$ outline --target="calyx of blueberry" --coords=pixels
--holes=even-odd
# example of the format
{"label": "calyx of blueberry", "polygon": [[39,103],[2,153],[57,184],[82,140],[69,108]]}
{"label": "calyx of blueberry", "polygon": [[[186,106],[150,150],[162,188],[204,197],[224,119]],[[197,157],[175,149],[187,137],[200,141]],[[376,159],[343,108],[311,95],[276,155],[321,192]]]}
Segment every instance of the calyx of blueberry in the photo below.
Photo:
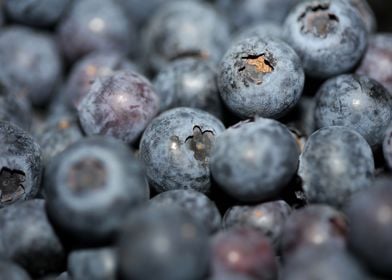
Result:
{"label": "calyx of blueberry", "polygon": [[265,53],[260,53],[262,54],[250,55],[242,56],[241,58],[244,62],[243,66],[237,71],[242,72],[246,72],[247,77],[253,82],[257,84],[261,84],[262,82],[262,78],[260,74],[266,74],[270,73],[274,71],[274,64],[273,59],[267,57]]}
{"label": "calyx of blueberry", "polygon": [[214,135],[213,131],[209,130],[202,130],[200,126],[194,126],[193,129],[193,135],[189,136],[185,141],[185,144],[186,142],[188,148],[193,151],[194,155],[194,158],[199,161],[206,162],[207,162],[212,148],[215,136]]}
{"label": "calyx of blueberry", "polygon": [[71,190],[75,192],[80,193],[91,190],[95,190],[103,188],[106,184],[107,172],[105,167],[102,161],[94,158],[87,158],[73,164],[68,173],[68,184]]}
{"label": "calyx of blueberry", "polygon": [[4,167],[0,171],[0,202],[5,203],[14,201],[20,198],[25,193],[25,189],[23,185],[25,181],[25,172],[18,170],[14,170]]}

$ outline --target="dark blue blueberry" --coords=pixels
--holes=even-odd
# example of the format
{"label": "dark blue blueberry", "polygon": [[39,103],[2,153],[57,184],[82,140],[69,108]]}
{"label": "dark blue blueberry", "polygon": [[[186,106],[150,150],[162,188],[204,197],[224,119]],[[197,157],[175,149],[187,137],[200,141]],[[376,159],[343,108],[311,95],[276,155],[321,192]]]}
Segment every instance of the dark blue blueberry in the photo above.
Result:
{"label": "dark blue blueberry", "polygon": [[390,177],[388,178],[380,178],[374,182],[374,187],[360,192],[352,197],[345,209],[348,221],[350,225],[348,240],[350,247],[357,257],[363,260],[369,268],[377,273],[390,279],[392,276],[392,241],[391,237],[392,229],[392,192],[391,185],[392,181]]}
{"label": "dark blue blueberry", "polygon": [[8,121],[26,130],[30,129],[32,122],[32,114],[30,104],[28,100],[22,96],[16,96],[10,92],[0,84],[0,120],[4,121]]}
{"label": "dark blue blueberry", "polygon": [[309,202],[316,203],[326,203],[331,205],[340,206],[356,191],[369,187],[371,183],[375,169],[373,155],[370,147],[366,141],[360,134],[349,128],[336,126],[322,128],[311,135],[306,144],[303,152],[300,158],[300,164],[298,173],[303,182],[303,188]]}
{"label": "dark blue blueberry", "polygon": [[224,131],[224,126],[218,119],[206,112],[196,109],[181,107],[164,112],[150,123],[143,134],[140,145],[140,156],[147,168],[147,175],[152,186],[156,191],[160,192],[177,189],[193,189],[205,193],[209,192],[211,185],[210,172],[208,164],[211,150],[215,143],[215,139],[220,133]]}
{"label": "dark blue blueberry", "polygon": [[367,31],[364,23],[358,13],[358,11],[345,1],[325,0],[317,0],[313,1],[303,1],[292,10],[286,20],[285,25],[285,37],[292,47],[296,50],[302,61],[305,71],[309,76],[326,78],[350,71],[359,61],[366,50],[367,40]]}
{"label": "dark blue blueberry", "polygon": [[287,218],[291,212],[291,207],[283,200],[278,201],[268,202],[253,206],[235,206],[228,209],[225,214],[223,220],[223,224],[224,228],[239,227],[250,227],[260,231],[268,237],[276,249],[279,249],[283,230],[283,226]]}
{"label": "dark blue blueberry", "polygon": [[283,22],[290,10],[300,0],[244,0],[240,1],[236,0],[216,0],[217,8],[221,11],[223,11],[230,20],[233,29],[242,29],[251,25],[266,21],[271,21],[279,24]]}
{"label": "dark blue blueberry", "polygon": [[81,250],[71,252],[68,258],[68,268],[69,274],[72,280],[85,280],[89,279],[94,280],[116,280],[117,264],[117,259],[116,254],[113,248],[105,248]]}
{"label": "dark blue blueberry", "polygon": [[270,199],[276,196],[287,184],[295,173],[298,165],[299,149],[291,133],[285,126],[274,120],[261,118],[251,122],[244,122],[230,128],[217,137],[216,141],[211,153],[210,166],[211,172],[214,178],[219,184],[223,190],[238,200],[256,202]]}
{"label": "dark blue blueberry", "polygon": [[374,80],[366,76],[361,76],[348,74],[338,76],[327,81],[322,85],[318,92],[316,97],[315,122],[318,128],[329,126],[345,126],[354,129],[364,137],[372,147],[379,145],[383,140],[385,132],[392,119],[392,97],[388,91],[380,84]]}
{"label": "dark blue blueberry", "polygon": [[32,276],[41,276],[61,271],[65,265],[65,254],[62,246],[51,225],[48,220],[45,210],[45,200],[34,199],[12,205],[6,208],[0,210],[0,254],[24,267]]}
{"label": "dark blue blueberry", "polygon": [[275,118],[279,118],[288,112],[299,100],[301,96],[304,84],[304,74],[299,57],[286,43],[277,39],[269,38],[251,37],[243,40],[232,45],[223,58],[220,65],[218,77],[218,85],[223,100],[230,110],[241,117],[245,118],[257,115],[262,117]]}
{"label": "dark blue blueberry", "polygon": [[262,38],[271,37],[281,39],[283,39],[283,30],[282,26],[272,21],[263,21],[263,22],[252,25],[238,31],[234,36],[234,42],[241,41],[248,38],[253,37],[258,37]]}
{"label": "dark blue blueberry", "polygon": [[157,113],[159,109],[159,99],[148,80],[142,76],[134,72],[128,71],[119,71],[101,79],[96,79],[89,92],[81,101],[78,107],[79,119],[84,130],[87,135],[93,135],[97,134],[114,137],[128,143],[135,141],[144,130],[147,125]]}
{"label": "dark blue blueberry", "polygon": [[182,208],[187,211],[207,229],[210,233],[217,231],[221,226],[221,216],[215,204],[208,197],[201,193],[193,190],[170,190],[162,193],[154,197],[151,201],[151,205],[161,205],[165,206],[176,205]]}
{"label": "dark blue blueberry", "polygon": [[212,262],[211,266],[212,272],[212,279],[224,279],[277,280],[278,269],[274,250],[267,237],[255,229],[247,228],[233,228],[226,231],[223,231],[214,236],[211,241],[212,251]]}
{"label": "dark blue blueberry", "polygon": [[336,250],[334,247],[305,248],[296,254],[285,263],[280,280],[332,280],[330,279],[339,280],[346,280],[350,279],[354,280],[368,280],[369,278],[367,274],[355,258],[354,258],[344,250]]}
{"label": "dark blue blueberry", "polygon": [[42,166],[41,161],[41,150],[39,146],[32,137],[28,133],[16,126],[8,122],[0,121],[0,204],[0,208],[14,203],[19,200],[27,200],[35,197],[38,192],[40,187]]}
{"label": "dark blue blueberry", "polygon": [[48,213],[56,226],[74,240],[76,245],[79,241],[84,245],[104,242],[113,237],[122,223],[125,215],[134,207],[148,200],[149,193],[142,166],[133,156],[129,148],[121,142],[110,138],[98,137],[90,137],[76,142],[52,159],[46,166],[45,181],[45,191]]}
{"label": "dark blue blueberry", "polygon": [[64,13],[71,2],[71,0],[59,0],[55,1],[49,0],[5,0],[4,4],[7,15],[14,21],[22,23],[29,25],[41,27],[44,26],[50,26],[56,24]]}
{"label": "dark blue blueberry", "polygon": [[95,52],[81,59],[73,66],[66,85],[65,90],[62,94],[65,94],[67,99],[77,108],[84,96],[86,96],[91,88],[91,86],[96,79],[102,79],[113,74],[112,72],[124,70],[134,71],[138,68],[124,56],[115,52]]}
{"label": "dark blue blueberry", "polygon": [[187,58],[176,60],[169,64],[160,71],[156,77],[154,82],[154,86],[161,100],[161,112],[171,108],[185,106],[204,110],[220,118],[222,117],[222,106],[216,80],[217,72],[216,67],[207,60],[194,58]]}
{"label": "dark blue blueberry", "polygon": [[62,67],[59,53],[53,39],[47,34],[38,32],[28,28],[16,26],[3,28],[0,32],[0,63],[2,66],[0,70],[0,80],[8,90],[17,96],[20,95],[28,97],[34,105],[45,105],[51,97],[58,83],[61,76]]}
{"label": "dark blue blueberry", "polygon": [[304,248],[324,246],[332,247],[338,249],[344,249],[346,246],[346,241],[348,226],[344,215],[340,212],[331,207],[324,205],[310,205],[295,211],[287,218],[282,231],[282,245],[281,250],[285,260],[288,259]]}
{"label": "dark blue blueberry", "polygon": [[31,280],[30,276],[29,275],[23,268],[16,264],[8,260],[5,260],[1,259],[0,262],[0,279],[9,280]]}
{"label": "dark blue blueberry", "polygon": [[367,50],[359,66],[356,71],[356,73],[362,75],[366,75],[376,80],[382,84],[392,93],[392,33],[380,33],[374,35],[369,38],[369,42]]}
{"label": "dark blue blueberry", "polygon": [[204,228],[185,211],[180,208],[172,206],[149,206],[151,207],[141,209],[137,212],[132,214],[130,218],[126,221],[126,225],[120,237],[118,244],[118,258],[121,274],[124,279],[141,280],[196,280],[203,279],[207,272],[210,256],[208,235]]}
{"label": "dark blue blueberry", "polygon": [[84,0],[82,1],[73,1],[73,4],[68,14],[60,23],[58,31],[59,43],[66,57],[69,61],[74,61],[85,55],[94,51],[116,51],[126,54],[131,53],[136,36],[133,26],[119,5],[112,0]]}
{"label": "dark blue blueberry", "polygon": [[46,163],[69,146],[84,137],[80,128],[76,117],[71,115],[65,115],[54,119],[52,115],[37,136],[37,141],[41,146],[44,162]]}
{"label": "dark blue blueberry", "polygon": [[159,70],[172,60],[184,57],[197,57],[207,59],[214,63],[218,63],[223,55],[230,40],[228,26],[224,19],[208,4],[191,1],[174,1],[165,5],[151,18],[144,34],[144,44],[145,58],[153,70]]}

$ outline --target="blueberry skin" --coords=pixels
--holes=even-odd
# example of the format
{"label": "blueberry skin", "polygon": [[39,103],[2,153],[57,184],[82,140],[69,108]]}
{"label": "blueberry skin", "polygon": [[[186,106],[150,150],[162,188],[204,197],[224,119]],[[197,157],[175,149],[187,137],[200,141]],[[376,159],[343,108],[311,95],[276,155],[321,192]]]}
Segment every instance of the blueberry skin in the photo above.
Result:
{"label": "blueberry skin", "polygon": [[301,280],[305,279],[312,280],[330,280],[328,279],[345,280],[350,279],[365,280],[369,279],[367,274],[355,258],[354,258],[344,250],[336,250],[334,247],[305,248],[287,261],[282,270],[281,280]]}
{"label": "blueberry skin", "polygon": [[350,224],[350,228],[348,236],[348,241],[353,253],[358,257],[373,271],[380,275],[384,276],[389,279],[392,275],[392,243],[391,239],[392,225],[392,221],[391,217],[392,211],[392,199],[391,178],[380,178],[375,181],[373,188],[362,191],[352,197],[344,209]]}
{"label": "blueberry skin", "polygon": [[95,52],[84,57],[78,61],[76,63],[72,69],[65,87],[65,92],[63,93],[69,101],[69,103],[73,105],[77,108],[84,96],[86,96],[91,88],[91,86],[96,79],[102,79],[112,74],[116,71],[137,71],[137,67],[124,56],[116,52],[104,51],[102,52]]}
{"label": "blueberry skin", "polygon": [[278,268],[274,250],[267,237],[266,237],[258,231],[250,228],[232,228],[228,230],[220,232],[213,237],[211,241],[212,255],[211,269],[212,279],[231,279],[230,276],[234,279],[274,280],[278,279]]}
{"label": "blueberry skin", "polygon": [[4,121],[8,121],[28,131],[30,129],[32,122],[32,116],[31,107],[29,101],[25,98],[21,96],[16,96],[10,92],[4,87],[0,84],[0,120]]}
{"label": "blueberry skin", "polygon": [[119,5],[112,0],[84,0],[82,1],[74,1],[66,17],[60,23],[57,31],[58,35],[59,44],[62,48],[64,54],[69,61],[73,62],[85,55],[94,51],[117,51],[121,53],[127,54],[132,52],[133,44],[136,37],[135,31],[133,26]]}
{"label": "blueberry skin", "polygon": [[125,226],[117,244],[118,256],[120,272],[124,279],[141,280],[194,280],[203,279],[207,271],[210,258],[209,240],[208,235],[204,228],[185,211],[180,208],[172,206],[151,206],[132,214],[125,224]]}
{"label": "blueberry skin", "polygon": [[215,204],[208,197],[201,193],[193,190],[170,190],[172,191],[167,191],[160,194],[151,199],[150,204],[155,205],[161,205],[165,206],[176,205],[180,207],[189,212],[189,214],[193,216],[195,220],[197,220],[211,233],[216,232],[221,226],[221,216]]}
{"label": "blueberry skin", "polygon": [[294,211],[292,213],[286,220],[282,232],[282,243],[281,252],[285,260],[289,259],[299,251],[305,248],[319,247],[323,246],[338,249],[345,249],[346,247],[348,225],[345,217],[343,213],[327,205],[309,205]]}
{"label": "blueberry skin", "polygon": [[233,41],[238,42],[251,37],[258,37],[262,38],[269,37],[277,38],[283,40],[283,29],[281,25],[272,21],[263,21],[263,22],[248,26],[248,27],[242,29],[235,33]]}
{"label": "blueberry skin", "polygon": [[41,182],[42,163],[41,154],[41,150],[39,146],[32,137],[32,136],[20,128],[8,122],[0,121],[0,168],[0,188],[1,192],[0,197],[0,208],[1,208],[14,203],[19,200],[27,200],[35,197],[39,190]]}
{"label": "blueberry skin", "polygon": [[252,37],[243,40],[232,45],[223,58],[219,67],[218,80],[218,86],[223,100],[230,110],[240,117],[245,118],[257,116],[272,118],[279,118],[288,112],[299,100],[301,96],[304,84],[304,74],[299,57],[286,43],[277,39],[269,38]]}
{"label": "blueberry skin", "polygon": [[83,280],[87,279],[102,280],[114,280],[118,278],[116,278],[117,266],[117,257],[115,252],[113,248],[107,247],[96,249],[79,250],[71,252],[68,258],[68,270],[70,275],[73,280]]}
{"label": "blueberry skin", "polygon": [[356,70],[356,73],[362,75],[366,75],[376,80],[382,84],[392,93],[392,33],[379,33],[374,35],[369,38],[369,42],[367,50],[359,66]]}
{"label": "blueberry skin", "polygon": [[280,247],[281,238],[284,224],[291,212],[291,207],[283,200],[268,202],[252,206],[233,206],[227,210],[223,218],[223,226],[225,229],[233,227],[250,227],[259,231],[269,238],[275,249],[279,249]]}
{"label": "blueberry skin", "polygon": [[215,139],[218,135],[224,131],[224,125],[216,118],[206,112],[196,109],[181,107],[166,111],[152,121],[146,129],[142,137],[140,144],[140,155],[147,168],[147,176],[152,187],[158,192],[179,189],[192,189],[205,193],[209,192],[211,187],[210,172],[208,164],[211,149],[214,145]]}
{"label": "blueberry skin", "polygon": [[222,118],[222,105],[216,80],[217,70],[215,66],[206,60],[198,58],[186,58],[176,60],[165,67],[156,75],[154,82],[154,86],[161,100],[160,112],[177,107],[189,107],[204,110],[214,115],[219,118]]}
{"label": "blueberry skin", "polygon": [[380,84],[374,80],[366,76],[362,76],[347,74],[335,77],[330,79],[323,84],[317,93],[316,99],[315,118],[315,123],[318,128],[329,126],[345,126],[354,129],[364,137],[368,142],[370,146],[378,146],[383,140],[385,132],[392,119],[392,97],[386,89]]}
{"label": "blueberry skin", "polygon": [[384,159],[388,168],[392,169],[392,125],[390,124],[385,133],[385,134],[382,147]]}
{"label": "blueberry skin", "polygon": [[271,21],[280,24],[283,22],[290,10],[300,0],[246,0],[242,1],[230,0],[217,0],[216,2],[217,8],[221,11],[223,11],[230,20],[233,29],[236,30],[245,28],[251,25],[266,21]]}
{"label": "blueberry skin", "polygon": [[156,71],[161,69],[166,66],[169,62],[177,58],[190,57],[197,57],[207,59],[214,63],[218,63],[223,55],[230,40],[228,24],[209,4],[192,1],[174,1],[166,4],[151,18],[144,33],[144,37],[143,45],[145,50],[144,55],[151,68]]}
{"label": "blueberry skin", "polygon": [[33,26],[42,27],[51,26],[57,23],[60,19],[64,13],[71,2],[70,0],[61,0],[57,1],[47,0],[5,0],[4,4],[7,15],[14,21],[22,23]]}
{"label": "blueberry skin", "polygon": [[62,65],[60,55],[52,37],[44,33],[25,27],[15,26],[10,26],[2,29],[0,33],[0,63],[2,66],[0,70],[0,79],[6,88],[15,95],[24,95],[28,97],[34,105],[41,106],[47,104],[53,93],[61,77]]}
{"label": "blueberry skin", "polygon": [[[356,9],[364,23],[367,31],[370,33],[376,32],[377,26],[377,21],[375,15],[370,6],[367,0],[349,0],[348,3],[353,7]],[[341,1],[345,2],[345,0]]]}
{"label": "blueberry skin", "polygon": [[127,143],[131,143],[137,139],[144,130],[147,125],[159,111],[159,98],[155,93],[153,88],[149,81],[143,76],[131,71],[118,71],[103,79],[97,79],[86,96],[82,99],[78,107],[78,113],[80,122],[83,129],[87,135],[101,135],[110,136],[121,140]]}
{"label": "blueberry skin", "polygon": [[19,264],[33,276],[41,276],[61,271],[65,265],[65,252],[48,219],[45,210],[45,201],[40,199],[34,199],[12,205],[6,208],[0,210],[0,239],[1,243],[0,248],[0,254],[2,254],[7,258]]}
{"label": "blueberry skin", "polygon": [[306,74],[313,77],[323,78],[327,78],[350,71],[360,60],[366,49],[367,43],[367,31],[358,11],[346,2],[333,0],[317,0],[313,1],[304,1],[297,5],[290,13],[286,19],[284,27],[284,35],[286,39],[299,55],[302,61]]}
{"label": "blueberry skin", "polygon": [[45,193],[47,200],[47,211],[54,224],[71,239],[71,242],[77,246],[81,243],[85,246],[89,245],[102,244],[114,237],[122,223],[126,214],[136,206],[147,201],[149,196],[149,192],[144,175],[144,170],[140,162],[134,158],[129,148],[121,142],[115,139],[95,136],[83,139],[73,144],[55,157],[47,164],[45,172]]}
{"label": "blueberry skin", "polygon": [[84,136],[80,127],[78,121],[77,117],[70,115],[63,115],[65,116],[58,117],[54,119],[52,115],[42,129],[42,130],[37,136],[37,141],[40,145],[42,150],[43,160],[46,163],[50,161],[53,157],[60,153],[72,144],[83,138]]}
{"label": "blueberry skin", "polygon": [[299,149],[290,131],[282,124],[274,120],[261,118],[251,122],[244,122],[232,127],[228,129],[217,138],[211,153],[210,164],[211,173],[222,189],[236,199],[241,201],[252,202],[257,202],[270,199],[276,196],[287,184],[295,173],[298,165]]}
{"label": "blueberry skin", "polygon": [[320,129],[311,135],[306,144],[303,153],[301,154],[298,174],[301,178],[303,182],[303,188],[309,202],[314,203],[324,203],[336,206],[340,206],[354,193],[371,185],[375,167],[372,151],[370,147],[364,138],[360,134],[353,130],[345,127],[332,126]]}
{"label": "blueberry skin", "polygon": [[0,260],[0,278],[2,279],[17,280],[31,280],[30,276],[28,274],[23,268],[12,262],[7,260]]}

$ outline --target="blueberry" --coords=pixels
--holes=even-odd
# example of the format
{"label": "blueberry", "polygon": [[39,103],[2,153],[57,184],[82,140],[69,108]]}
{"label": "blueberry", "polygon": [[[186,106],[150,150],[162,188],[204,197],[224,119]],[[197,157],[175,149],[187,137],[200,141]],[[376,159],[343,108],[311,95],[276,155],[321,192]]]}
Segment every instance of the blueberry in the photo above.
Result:
{"label": "blueberry", "polygon": [[66,115],[55,119],[51,118],[48,121],[37,136],[37,140],[41,147],[44,161],[46,163],[52,158],[61,152],[70,145],[83,138],[82,132],[78,124],[77,118],[71,115]]}
{"label": "blueberry", "polygon": [[153,70],[159,70],[172,60],[183,57],[198,57],[211,60],[211,62],[218,63],[221,58],[230,39],[229,34],[228,26],[224,19],[208,4],[191,1],[174,1],[165,5],[151,18],[144,34],[144,40],[145,58]]}
{"label": "blueberry", "polygon": [[16,95],[23,95],[28,97],[34,105],[45,105],[51,97],[56,87],[61,76],[62,66],[59,53],[52,37],[46,34],[24,27],[13,26],[4,28],[0,32],[0,63],[2,66],[0,70],[0,79],[7,89]]}
{"label": "blueberry", "polygon": [[211,233],[216,231],[220,228],[221,224],[221,217],[219,212],[215,204],[208,197],[201,193],[193,190],[172,190],[161,193],[153,198],[151,201],[151,205],[176,205],[184,209],[204,226]]}
{"label": "blueberry", "polygon": [[258,231],[250,228],[233,228],[226,231],[223,231],[214,236],[211,242],[212,250],[212,279],[230,279],[230,276],[236,276],[232,279],[243,279],[240,277],[249,277],[249,279],[269,280],[273,280],[277,279],[277,275],[278,269],[273,248],[268,239]]}
{"label": "blueberry", "polygon": [[364,280],[370,279],[359,263],[349,254],[343,250],[337,250],[332,247],[318,247],[316,248],[305,248],[288,260],[282,271],[281,280],[328,280],[332,279],[337,280],[345,280],[349,279]]}
{"label": "blueberry", "polygon": [[60,242],[48,220],[45,210],[45,200],[34,199],[15,204],[0,210],[0,254],[24,267],[31,275],[38,276],[42,276],[49,273],[61,271],[65,264],[65,254],[62,246]]}
{"label": "blueberry", "polygon": [[283,29],[281,25],[276,23],[272,21],[263,21],[263,22],[252,25],[249,26],[238,31],[234,36],[234,42],[241,41],[248,38],[253,37],[261,37],[259,38],[271,37],[280,39],[284,39],[283,36]]}
{"label": "blueberry", "polygon": [[40,187],[42,166],[41,161],[41,150],[39,146],[32,137],[28,133],[16,126],[8,122],[0,121],[0,168],[0,208],[14,203],[19,200],[25,200],[33,198],[38,192]]}
{"label": "blueberry", "polygon": [[143,131],[147,125],[157,113],[159,109],[159,99],[148,80],[142,76],[134,72],[128,71],[119,71],[102,79],[97,79],[91,87],[87,95],[81,101],[78,107],[79,118],[82,126],[87,135],[93,135],[97,134],[114,137],[128,143],[135,141]]}
{"label": "blueberry", "polygon": [[252,206],[235,206],[228,209],[225,214],[223,220],[223,224],[224,228],[239,227],[250,227],[259,231],[269,238],[275,249],[279,249],[283,230],[283,226],[291,211],[291,207],[284,201],[276,201],[268,202]]}
{"label": "blueberry", "polygon": [[282,253],[285,259],[289,259],[299,251],[305,248],[325,246],[332,247],[336,249],[344,249],[346,245],[346,242],[348,227],[345,217],[342,213],[331,207],[326,205],[310,205],[295,211],[287,218],[282,231]]}
{"label": "blueberry", "polygon": [[215,139],[224,129],[223,124],[215,117],[203,111],[196,109],[181,107],[163,113],[152,121],[143,134],[140,144],[140,155],[146,166],[148,179],[156,191],[160,192],[177,189],[193,189],[204,193],[209,192],[211,186],[210,173],[208,164],[211,150],[214,145]]}
{"label": "blueberry", "polygon": [[28,274],[23,268],[12,262],[7,260],[2,260],[1,258],[0,263],[0,279],[17,280],[31,280],[30,276]]}
{"label": "blueberry", "polygon": [[277,39],[269,38],[252,37],[243,40],[232,45],[223,58],[219,67],[218,82],[219,89],[223,100],[229,108],[236,114],[244,118],[258,115],[262,117],[275,118],[279,118],[288,112],[299,100],[301,96],[304,84],[304,74],[298,55],[285,43]]}
{"label": "blueberry", "polygon": [[28,100],[22,96],[16,96],[10,92],[0,83],[0,120],[4,121],[8,121],[26,130],[30,129],[32,122],[32,114],[30,104]]}
{"label": "blueberry", "polygon": [[346,206],[345,210],[350,226],[348,240],[350,247],[355,254],[357,256],[365,262],[365,264],[375,272],[388,278],[392,277],[392,242],[391,238],[392,226],[392,199],[391,178],[381,178],[375,181],[373,188],[362,191],[352,197]]}
{"label": "blueberry", "polygon": [[117,263],[116,254],[113,248],[107,247],[103,248],[95,249],[80,250],[71,252],[68,258],[68,269],[70,276],[74,280],[83,280],[87,279],[102,280],[116,280]]}
{"label": "blueberry", "polygon": [[352,194],[359,190],[369,187],[374,173],[374,161],[372,152],[370,147],[364,138],[358,133],[346,127],[333,126],[322,128],[311,135],[300,158],[300,164],[298,173],[303,182],[303,188],[309,201],[315,203],[325,203],[337,206],[341,206]]}
{"label": "blueberry", "polygon": [[46,26],[51,26],[57,23],[64,13],[71,2],[70,0],[60,0],[56,1],[48,0],[5,0],[4,3],[7,14],[12,20],[29,25],[41,27]]}
{"label": "blueberry", "polygon": [[276,196],[287,184],[295,173],[297,168],[299,151],[293,136],[285,126],[274,120],[260,118],[252,122],[244,122],[230,128],[217,137],[216,141],[211,153],[210,166],[213,177],[219,184],[223,190],[238,200],[255,202],[270,199]]}
{"label": "blueberry", "polygon": [[72,239],[73,244],[77,246],[81,243],[85,246],[89,244],[103,243],[112,238],[122,224],[124,216],[135,206],[147,201],[149,194],[142,166],[133,156],[128,147],[117,140],[101,137],[90,137],[76,142],[52,159],[47,165],[45,176],[45,190],[48,213],[55,225]]}
{"label": "blueberry", "polygon": [[364,24],[357,11],[345,1],[327,0],[317,0],[313,1],[302,1],[289,14],[285,22],[285,37],[292,47],[296,50],[302,61],[306,74],[313,77],[327,78],[350,71],[360,60],[366,49],[367,41],[367,32]]}
{"label": "blueberry", "polygon": [[116,71],[123,70],[135,71],[138,68],[124,56],[115,52],[95,52],[79,60],[73,67],[69,76],[64,93],[67,99],[77,108],[84,96],[86,96],[90,89],[95,79],[102,79],[112,74]]}
{"label": "blueberry", "polygon": [[210,256],[207,231],[186,212],[178,207],[168,206],[151,206],[142,209],[132,215],[126,222],[118,243],[118,257],[121,275],[124,279],[141,280],[195,280],[202,279],[207,272]]}
{"label": "blueberry", "polygon": [[251,25],[266,21],[270,21],[274,22],[278,24],[282,23],[290,10],[299,0],[245,0],[241,1],[231,0],[217,0],[217,8],[225,13],[230,20],[233,29],[240,29],[245,28]]}
{"label": "blueberry", "polygon": [[61,21],[58,30],[59,43],[67,59],[71,61],[74,61],[85,55],[94,51],[117,51],[126,54],[131,53],[135,38],[135,31],[133,26],[119,5],[112,0],[84,0],[82,1],[74,1],[67,16]]}
{"label": "blueberry", "polygon": [[216,80],[217,71],[216,67],[207,60],[195,58],[177,59],[162,69],[155,78],[154,85],[161,100],[161,112],[171,108],[185,106],[204,110],[220,118],[222,117],[222,106]]}
{"label": "blueberry", "polygon": [[380,84],[374,80],[365,76],[347,74],[335,77],[325,82],[318,91],[316,99],[315,118],[315,123],[318,128],[328,126],[345,126],[354,129],[364,137],[372,147],[378,145],[383,141],[385,131],[392,119],[392,97],[386,89]]}
{"label": "blueberry", "polygon": [[392,93],[392,33],[382,33],[373,35],[369,39],[369,44],[366,52],[359,66],[356,71],[356,73],[362,75],[366,75],[376,80],[382,84]]}

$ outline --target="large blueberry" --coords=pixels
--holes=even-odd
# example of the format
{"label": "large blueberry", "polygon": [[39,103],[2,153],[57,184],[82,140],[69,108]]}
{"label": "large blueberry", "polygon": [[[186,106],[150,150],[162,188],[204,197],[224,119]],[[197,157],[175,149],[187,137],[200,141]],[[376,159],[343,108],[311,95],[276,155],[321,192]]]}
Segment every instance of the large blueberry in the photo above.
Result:
{"label": "large blueberry", "polygon": [[251,37],[238,42],[232,45],[223,58],[220,65],[218,77],[218,85],[223,100],[229,108],[236,114],[243,118],[250,117],[257,115],[262,117],[275,118],[279,118],[288,112],[299,100],[301,96],[304,84],[304,74],[299,57],[292,48],[282,41],[278,39],[269,38]]}
{"label": "large blueberry", "polygon": [[2,66],[0,70],[0,79],[8,90],[14,94],[27,96],[31,100],[34,105],[43,105],[47,103],[51,97],[60,79],[62,67],[60,56],[54,41],[51,36],[25,27],[15,26],[11,26],[2,29],[0,32],[0,63]]}
{"label": "large blueberry", "polygon": [[303,188],[308,200],[313,203],[325,203],[333,205],[340,206],[356,191],[369,187],[373,178],[374,168],[374,161],[372,151],[369,145],[366,141],[360,134],[353,130],[345,127],[335,126],[320,129],[311,135],[306,144],[303,152],[300,158],[300,164],[298,173],[303,182]]}
{"label": "large blueberry", "polygon": [[215,139],[224,129],[223,124],[216,118],[206,112],[196,109],[181,107],[165,112],[152,121],[143,134],[140,145],[140,155],[146,166],[147,170],[147,175],[153,187],[159,192],[176,189],[194,189],[204,193],[209,192],[211,184],[210,176],[210,172],[208,164],[211,150],[215,143]]}
{"label": "large blueberry", "polygon": [[196,108],[204,110],[218,117],[222,117],[222,106],[216,80],[217,72],[216,67],[207,60],[194,58],[186,58],[177,60],[169,64],[160,71],[156,77],[154,82],[154,86],[161,100],[161,111],[176,107],[183,107],[181,106]]}
{"label": "large blueberry", "polygon": [[311,76],[323,78],[326,78],[350,71],[359,61],[366,50],[367,40],[367,30],[357,10],[345,1],[327,0],[316,0],[314,1],[303,1],[294,8],[286,19],[285,26],[285,37],[292,47],[296,50],[302,61],[306,73]]}
{"label": "large blueberry", "polygon": [[274,120],[261,118],[251,122],[244,122],[230,128],[217,137],[216,141],[211,153],[210,166],[213,177],[219,184],[223,190],[235,198],[242,201],[260,201],[270,199],[276,196],[287,184],[295,173],[298,165],[299,149],[290,131],[282,124]]}
{"label": "large blueberry", "polygon": [[28,133],[16,126],[8,122],[0,121],[0,180],[0,208],[8,205],[14,203],[19,200],[33,199],[38,192],[40,187],[42,167],[41,158],[41,150],[39,146],[32,137]]}
{"label": "large blueberry", "polygon": [[139,161],[134,158],[129,148],[118,140],[96,136],[81,140],[73,144],[55,157],[47,165],[45,176],[45,191],[48,213],[56,226],[75,241],[75,243],[84,242],[82,245],[100,243],[112,238],[121,225],[125,216],[133,207],[147,201],[149,194],[143,168]]}
{"label": "large blueberry", "polygon": [[128,143],[135,141],[143,131],[152,118],[158,113],[159,107],[159,99],[148,80],[142,76],[134,72],[128,71],[119,71],[101,79],[96,79],[86,96],[79,103],[78,110],[80,122],[87,135],[93,135],[97,134],[114,137]]}
{"label": "large blueberry", "polygon": [[221,217],[219,212],[214,202],[210,200],[207,196],[199,192],[192,190],[172,190],[161,193],[153,198],[150,202],[153,205],[176,205],[183,208],[187,211],[207,229],[211,233],[216,231],[220,228],[221,224]]}

